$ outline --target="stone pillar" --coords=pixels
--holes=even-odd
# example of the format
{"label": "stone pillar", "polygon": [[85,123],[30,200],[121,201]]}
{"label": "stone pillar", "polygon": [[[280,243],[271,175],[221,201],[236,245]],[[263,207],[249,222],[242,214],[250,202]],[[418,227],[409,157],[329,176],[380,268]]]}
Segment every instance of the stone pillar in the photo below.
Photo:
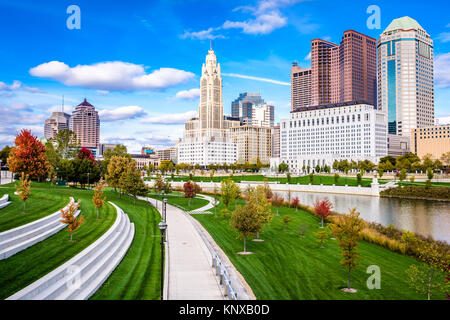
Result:
{"label": "stone pillar", "polygon": [[371,185],[371,192],[373,196],[379,196],[379,185],[377,177],[377,172],[375,172],[374,175]]}

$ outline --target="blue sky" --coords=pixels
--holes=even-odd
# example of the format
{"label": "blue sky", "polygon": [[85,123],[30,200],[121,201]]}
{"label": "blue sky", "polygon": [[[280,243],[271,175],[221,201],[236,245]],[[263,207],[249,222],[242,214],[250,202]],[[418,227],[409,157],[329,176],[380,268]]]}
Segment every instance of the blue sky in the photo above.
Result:
{"label": "blue sky", "polygon": [[[275,105],[276,120],[288,117],[290,108],[290,67],[293,60],[303,67],[309,67],[310,39],[320,38],[339,43],[344,30],[353,29],[376,38],[394,18],[408,15],[417,20],[433,38],[435,58],[435,111],[437,117],[450,116],[450,32],[449,3],[442,1],[391,1],[271,0],[249,1],[120,1],[0,1],[0,113],[0,146],[12,143],[16,132],[22,128],[30,128],[35,135],[42,136],[44,121],[53,110],[60,109],[63,94],[67,112],[86,97],[101,113],[101,142],[123,143],[129,147],[129,151],[137,152],[143,144],[159,148],[172,145],[182,134],[184,121],[194,115],[198,109],[197,91],[201,69],[211,39],[223,72],[223,94],[225,114],[231,113],[230,103],[240,92],[259,91],[265,100]],[[72,3],[81,9],[81,29],[68,30],[66,22],[70,15],[65,12]],[[379,5],[381,12],[381,29],[368,29],[366,22],[369,16],[366,11],[370,5]]]}

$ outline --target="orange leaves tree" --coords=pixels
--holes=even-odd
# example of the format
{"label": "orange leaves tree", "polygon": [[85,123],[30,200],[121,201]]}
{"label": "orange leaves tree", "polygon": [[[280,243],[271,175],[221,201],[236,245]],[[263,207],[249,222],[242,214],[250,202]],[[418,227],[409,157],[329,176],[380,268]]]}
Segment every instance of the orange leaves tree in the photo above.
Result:
{"label": "orange leaves tree", "polygon": [[320,218],[321,220],[321,228],[325,227],[324,226],[324,219],[326,219],[329,215],[333,206],[331,202],[327,199],[321,201],[317,199],[314,205],[314,209],[316,216]]}
{"label": "orange leaves tree", "polygon": [[278,212],[279,207],[283,206],[284,204],[284,198],[278,194],[276,193],[275,193],[270,200],[272,205],[276,207],[276,213],[277,217],[279,215]]}
{"label": "orange leaves tree", "polygon": [[79,207],[80,203],[80,201],[77,203],[72,202],[66,210],[62,209],[61,210],[61,215],[62,219],[58,221],[68,225],[68,228],[65,230],[70,233],[70,241],[72,241],[73,232],[77,230],[81,225],[84,221],[84,217],[83,215],[76,217],[74,216]]}
{"label": "orange leaves tree", "polygon": [[94,195],[92,199],[93,203],[97,210],[97,219],[99,219],[99,212],[100,210],[103,206],[106,200],[106,196],[102,198],[103,194],[104,183],[102,179],[97,185],[95,189],[94,190]]}
{"label": "orange leaves tree", "polygon": [[16,184],[16,190],[19,197],[24,203],[24,213],[26,213],[26,202],[29,198],[31,194],[31,183],[29,179],[29,176],[22,172],[22,175],[20,179],[18,184]]}
{"label": "orange leaves tree", "polygon": [[10,169],[13,173],[23,172],[33,178],[39,179],[45,176],[49,167],[49,164],[46,157],[46,151],[45,146],[36,138],[38,137],[32,135],[30,130],[23,129],[16,137],[15,142],[15,147],[12,148],[7,161]]}
{"label": "orange leaves tree", "polygon": [[196,191],[193,183],[190,182],[192,181],[187,181],[183,186],[184,197],[187,198],[188,198],[188,205],[190,208],[191,200],[191,199],[195,197],[196,195]]}

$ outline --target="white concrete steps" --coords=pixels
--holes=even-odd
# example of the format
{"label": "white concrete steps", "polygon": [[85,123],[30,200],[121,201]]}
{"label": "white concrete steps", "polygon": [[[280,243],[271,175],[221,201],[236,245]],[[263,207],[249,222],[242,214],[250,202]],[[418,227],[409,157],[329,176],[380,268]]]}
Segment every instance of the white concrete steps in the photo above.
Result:
{"label": "white concrete steps", "polygon": [[7,206],[11,203],[9,200],[9,196],[10,195],[7,194],[3,195],[0,199],[0,209],[1,209]]}
{"label": "white concrete steps", "polygon": [[135,230],[127,215],[118,207],[114,203],[108,202],[116,208],[117,214],[116,220],[109,230],[87,248],[71,259],[59,267],[7,299],[12,300],[23,299],[28,300],[78,300],[87,299],[98,290],[98,289],[114,270],[124,257],[130,246],[133,240]]}
{"label": "white concrete steps", "polygon": [[[67,225],[60,222],[62,212],[58,211],[45,217],[22,226],[0,233],[0,260],[5,259],[39,242],[44,240],[64,228]],[[69,204],[63,209],[67,209],[70,204],[74,202],[74,198],[70,198]],[[79,210],[75,214],[76,217],[80,212]]]}

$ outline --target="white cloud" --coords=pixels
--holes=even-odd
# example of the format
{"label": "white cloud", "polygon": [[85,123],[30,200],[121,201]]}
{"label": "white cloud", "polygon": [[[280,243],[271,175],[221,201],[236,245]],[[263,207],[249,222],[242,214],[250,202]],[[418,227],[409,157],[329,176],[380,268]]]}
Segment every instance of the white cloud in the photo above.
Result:
{"label": "white cloud", "polygon": [[307,56],[305,56],[304,60],[311,60],[311,52],[309,52]]}
{"label": "white cloud", "polygon": [[[60,105],[55,105],[45,110],[49,113],[56,112],[61,112],[62,110],[62,106]],[[70,105],[64,105],[64,112],[70,114],[74,108],[74,106]]]}
{"label": "white cloud", "polygon": [[291,85],[289,82],[285,82],[271,79],[258,77],[251,76],[238,74],[230,73],[224,73],[221,75],[225,76],[246,79],[259,81],[272,83],[286,86],[290,86]]}
{"label": "white cloud", "polygon": [[193,39],[205,40],[208,39],[213,40],[217,38],[226,38],[222,35],[214,35],[213,32],[220,29],[221,28],[211,28],[213,27],[209,28],[210,29],[195,32],[191,32],[185,31],[185,33],[184,34],[180,36],[180,38],[184,39],[188,38]]}
{"label": "white cloud", "polygon": [[268,13],[259,15],[254,19],[250,19],[246,21],[242,22],[233,22],[228,20],[221,26],[225,29],[236,28],[241,28],[244,33],[249,34],[257,35],[258,34],[269,34],[274,30],[282,27],[286,25],[287,19],[281,15],[278,11],[273,11]]}
{"label": "white cloud", "polygon": [[172,136],[151,134],[145,135],[140,134],[136,134],[132,136],[115,136],[117,135],[109,136],[102,136],[101,143],[113,143],[122,144],[126,146],[129,153],[140,153],[142,146],[151,146],[157,149],[167,148],[165,147],[173,146],[178,139]]}
{"label": "white cloud", "polygon": [[435,81],[436,87],[443,88],[449,88],[450,86],[450,52],[448,53],[440,54],[435,57],[434,67],[435,71]]}
{"label": "white cloud", "polygon": [[16,80],[15,79],[11,85],[7,85],[7,84],[1,81],[0,82],[0,91],[8,91],[8,92],[20,90],[26,91],[32,93],[42,93],[42,91],[40,89],[22,85],[22,84],[20,81]]}
{"label": "white cloud", "polygon": [[198,116],[198,112],[196,111],[188,111],[188,112],[176,114],[168,114],[150,117],[141,120],[142,123],[153,124],[158,124],[173,125],[184,124],[186,121]]}
{"label": "white cloud", "polygon": [[192,88],[194,89],[187,90],[183,90],[176,93],[175,99],[193,100],[197,99],[200,95],[200,89],[196,88]]}
{"label": "white cloud", "polygon": [[145,71],[144,66],[118,61],[97,63],[90,65],[78,65],[74,67],[70,67],[65,63],[57,61],[52,61],[41,64],[29,70],[30,74],[37,77],[48,78],[59,81],[69,86],[76,86],[104,90],[123,90],[127,91],[142,90],[159,90],[175,86],[188,80],[194,77],[194,73],[172,68],[161,68],[148,74]]}
{"label": "white cloud", "polygon": [[100,95],[108,95],[110,92],[107,90],[96,90],[96,93]]}
{"label": "white cloud", "polygon": [[444,43],[449,42],[450,42],[450,32],[443,32],[442,34],[441,32],[437,38],[438,39],[442,42]]}
{"label": "white cloud", "polygon": [[113,121],[120,120],[133,119],[141,117],[146,115],[146,113],[141,107],[137,106],[122,106],[124,107],[120,107],[113,109],[109,109],[99,110],[99,115],[101,120],[104,121]]}

